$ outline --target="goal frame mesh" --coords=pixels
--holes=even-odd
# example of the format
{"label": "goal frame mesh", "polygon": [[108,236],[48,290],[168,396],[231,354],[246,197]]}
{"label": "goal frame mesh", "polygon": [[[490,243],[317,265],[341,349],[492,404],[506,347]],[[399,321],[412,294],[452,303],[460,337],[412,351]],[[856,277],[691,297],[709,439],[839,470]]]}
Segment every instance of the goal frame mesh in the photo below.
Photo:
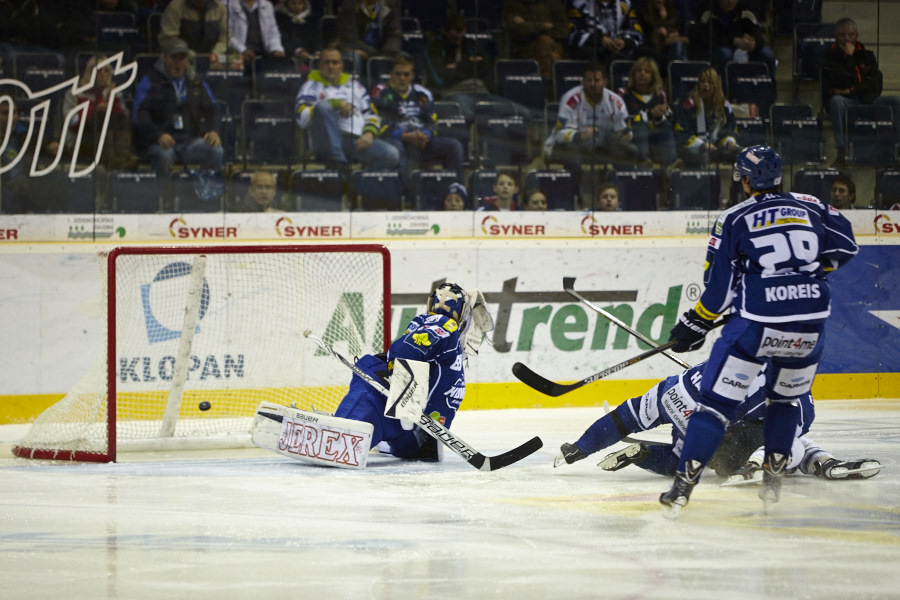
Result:
{"label": "goal frame mesh", "polygon": [[[182,255],[268,254],[361,253],[380,255],[382,295],[382,349],[385,353],[390,345],[391,313],[391,267],[390,254],[386,247],[376,244],[278,245],[242,245],[230,244],[215,246],[127,246],[115,248],[108,253],[106,260],[106,294],[105,371],[106,397],[105,401],[107,442],[105,451],[53,449],[39,448],[27,443],[28,436],[13,448],[13,455],[23,458],[89,462],[115,462],[121,446],[117,437],[117,334],[117,277],[116,260],[122,256],[145,255],[177,256]],[[163,440],[150,438],[143,444],[129,445],[129,450],[142,450],[194,448],[192,444],[179,444],[177,439],[165,444]],[[205,448],[240,446],[225,438],[216,440],[200,440],[198,446]]]}

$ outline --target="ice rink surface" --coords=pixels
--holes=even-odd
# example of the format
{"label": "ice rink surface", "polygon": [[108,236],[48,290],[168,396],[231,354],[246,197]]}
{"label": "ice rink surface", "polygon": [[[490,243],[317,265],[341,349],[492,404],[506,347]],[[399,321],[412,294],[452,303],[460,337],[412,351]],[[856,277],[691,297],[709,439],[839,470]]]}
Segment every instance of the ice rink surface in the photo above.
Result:
{"label": "ice rink surface", "polygon": [[58,464],[11,458],[8,445],[22,435],[22,427],[0,426],[0,598],[130,599],[169,598],[451,599],[743,599],[748,598],[897,599],[900,592],[900,400],[819,402],[811,438],[840,458],[877,458],[885,467],[875,478],[859,481],[826,481],[799,474],[785,480],[781,501],[764,517],[754,486],[722,488],[712,472],[696,487],[691,502],[676,522],[665,518],[657,499],[671,481],[633,467],[609,474],[595,466],[605,451],[560,470],[551,465],[560,443],[573,440],[603,412],[601,408],[461,411],[452,429],[487,455],[503,452],[539,433],[546,445],[537,455],[492,474],[477,471],[450,452],[441,464],[404,462],[385,456],[372,456],[364,472],[311,466],[258,449],[125,455],[115,464]]}

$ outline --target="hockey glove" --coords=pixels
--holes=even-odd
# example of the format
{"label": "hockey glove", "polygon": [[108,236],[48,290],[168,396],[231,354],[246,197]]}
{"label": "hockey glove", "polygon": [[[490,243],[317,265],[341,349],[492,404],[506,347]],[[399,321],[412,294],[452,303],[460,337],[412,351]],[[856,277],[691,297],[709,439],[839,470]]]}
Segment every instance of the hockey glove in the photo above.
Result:
{"label": "hockey glove", "polygon": [[671,348],[674,352],[679,353],[697,350],[702,347],[705,341],[705,336],[714,326],[713,322],[703,319],[693,308],[683,314],[679,319],[678,323],[672,329],[670,333],[670,341],[676,341],[676,344]]}

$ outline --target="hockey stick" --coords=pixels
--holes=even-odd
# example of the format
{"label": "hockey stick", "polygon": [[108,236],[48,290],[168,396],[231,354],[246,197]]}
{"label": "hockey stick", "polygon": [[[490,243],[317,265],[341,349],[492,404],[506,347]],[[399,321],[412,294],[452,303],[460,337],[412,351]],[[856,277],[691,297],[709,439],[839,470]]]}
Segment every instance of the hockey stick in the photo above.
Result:
{"label": "hockey stick", "polygon": [[[537,436],[519,446],[499,455],[491,457],[480,453],[444,426],[427,415],[423,413],[418,416],[418,426],[447,447],[477,469],[484,471],[494,471],[510,465],[523,459],[540,449],[543,445],[542,440]],[[331,347],[327,342],[312,334],[310,330],[306,330],[303,335],[312,340],[321,348],[339,360],[355,374],[384,395],[388,397],[388,391],[383,384],[360,369]]]}
{"label": "hockey stick", "polygon": [[[574,290],[575,277],[563,277],[563,290],[580,301],[593,310],[620,328],[652,347],[657,347],[656,343],[639,332],[631,328],[625,323],[607,311],[597,306],[580,294]],[[679,358],[667,352],[663,352],[664,356],[672,360],[678,364],[684,369],[688,369],[692,366]]]}
{"label": "hockey stick", "polygon": [[577,382],[570,384],[562,384],[551,381],[539,375],[520,362],[515,363],[512,369],[513,374],[521,381],[530,387],[548,396],[557,397],[567,393],[617,372],[652,356],[663,352],[674,346],[677,342],[673,340],[661,346],[655,347],[639,355],[612,366]]}

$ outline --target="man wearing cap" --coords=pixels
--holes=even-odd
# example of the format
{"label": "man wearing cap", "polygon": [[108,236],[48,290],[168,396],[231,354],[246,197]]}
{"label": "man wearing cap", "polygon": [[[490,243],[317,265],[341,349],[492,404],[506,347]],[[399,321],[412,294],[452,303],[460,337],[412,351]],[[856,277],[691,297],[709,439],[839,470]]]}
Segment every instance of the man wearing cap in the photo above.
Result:
{"label": "man wearing cap", "polygon": [[133,109],[137,148],[143,159],[151,163],[158,174],[165,177],[169,176],[176,161],[185,164],[197,164],[206,169],[221,169],[224,154],[218,130],[219,126],[218,107],[210,90],[204,81],[197,76],[188,61],[189,48],[181,38],[170,38],[162,46],[162,55],[150,72],[141,79],[136,88]]}

